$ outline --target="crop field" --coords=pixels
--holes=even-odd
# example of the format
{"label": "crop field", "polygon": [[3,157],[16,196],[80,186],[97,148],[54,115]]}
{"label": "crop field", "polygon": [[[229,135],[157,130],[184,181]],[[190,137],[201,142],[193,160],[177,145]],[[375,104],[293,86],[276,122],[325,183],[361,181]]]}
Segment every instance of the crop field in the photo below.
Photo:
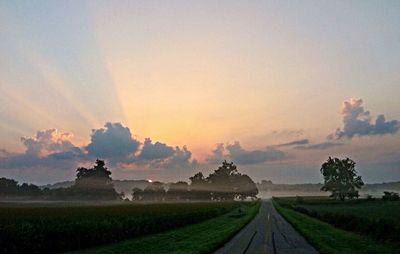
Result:
{"label": "crop field", "polygon": [[260,202],[253,202],[249,203],[242,203],[238,208],[234,209],[227,213],[220,216],[197,223],[158,233],[119,242],[113,244],[103,245],[93,248],[72,252],[74,254],[100,254],[104,253],[113,254],[123,254],[127,253],[134,254],[200,254],[204,254],[211,253],[224,244],[254,217],[258,212],[260,206]]}
{"label": "crop field", "polygon": [[[274,202],[284,217],[289,216],[289,222],[300,227],[298,231],[304,231],[303,227],[309,227],[304,225],[300,225],[294,218],[303,216],[302,220],[314,218],[318,221],[328,223],[334,230],[327,230],[328,234],[334,235],[333,231],[340,229],[347,233],[353,232],[360,236],[365,236],[368,240],[370,246],[384,244],[387,246],[395,246],[399,247],[400,241],[400,223],[398,220],[398,215],[400,211],[400,201],[368,200],[357,200],[341,202],[329,199],[325,197],[309,197],[305,198],[275,198]],[[309,239],[318,237],[309,232]],[[357,236],[352,235],[351,238],[357,238]],[[327,245],[330,245],[328,240]],[[389,251],[386,253],[393,253]],[[328,251],[327,253],[333,253]]]}
{"label": "crop field", "polygon": [[128,204],[93,206],[44,206],[12,205],[8,206],[3,203],[0,207],[0,248],[3,253],[49,253],[76,250],[143,236],[173,229],[211,219],[248,205],[240,202],[206,202],[200,203],[152,204]]}

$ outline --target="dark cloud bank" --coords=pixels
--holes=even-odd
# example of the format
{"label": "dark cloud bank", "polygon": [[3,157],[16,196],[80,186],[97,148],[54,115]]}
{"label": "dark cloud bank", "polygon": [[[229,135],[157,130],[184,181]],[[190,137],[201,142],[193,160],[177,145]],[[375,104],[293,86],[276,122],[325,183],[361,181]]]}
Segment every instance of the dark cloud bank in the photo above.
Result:
{"label": "dark cloud bank", "polygon": [[25,147],[25,152],[21,154],[13,154],[9,153],[5,150],[1,150],[0,157],[0,169],[19,169],[41,167],[60,169],[70,169],[76,167],[79,162],[90,162],[97,158],[106,159],[112,166],[126,166],[132,164],[145,168],[179,168],[190,167],[197,165],[197,161],[192,158],[192,153],[185,147],[172,147],[157,141],[153,143],[150,138],[146,138],[143,144],[133,136],[129,128],[125,127],[120,123],[106,123],[103,128],[92,130],[90,142],[87,146],[81,148],[74,145],[71,141],[72,134],[68,133],[60,133],[55,129],[51,129],[43,131],[38,131],[35,137],[21,138],[22,143]]}

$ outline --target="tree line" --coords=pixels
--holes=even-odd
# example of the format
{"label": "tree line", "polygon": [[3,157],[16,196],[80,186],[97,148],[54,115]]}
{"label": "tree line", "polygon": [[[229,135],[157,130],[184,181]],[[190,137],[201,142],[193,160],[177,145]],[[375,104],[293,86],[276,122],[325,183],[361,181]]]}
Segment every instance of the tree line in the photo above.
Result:
{"label": "tree line", "polygon": [[[181,181],[171,184],[167,187],[162,182],[153,182],[148,184],[144,189],[136,188],[132,189],[132,201],[160,201],[193,200],[228,200],[252,198],[256,198],[258,191],[256,184],[248,175],[238,172],[236,165],[232,162],[223,161],[219,167],[206,177],[200,171],[188,179],[190,183]],[[0,178],[0,197],[9,197],[22,196],[34,198],[57,199],[62,200],[67,199],[104,200],[120,200],[124,198],[124,193],[118,193],[115,189],[112,180],[110,171],[106,168],[104,160],[96,160],[95,165],[91,168],[87,168],[81,167],[76,170],[76,178],[74,183],[71,187],[51,189],[47,188],[42,189],[35,185],[24,183],[20,185],[14,179]],[[327,161],[322,164],[320,171],[323,176],[324,180],[321,190],[331,192],[331,197],[340,200],[359,198],[359,190],[364,184],[361,177],[357,173],[355,167],[356,163],[352,160],[348,158],[344,159],[333,158],[329,157]],[[385,191],[383,198],[385,200],[399,200],[399,194]],[[270,186],[272,182],[263,181],[261,185]]]}
{"label": "tree line", "polygon": [[224,161],[221,166],[207,177],[205,177],[200,171],[190,178],[190,184],[180,181],[169,185],[167,190],[161,182],[154,182],[150,184],[144,189],[134,188],[132,192],[132,200],[138,201],[189,200],[231,200],[238,199],[243,200],[247,198],[256,198],[258,191],[256,184],[253,181],[248,175],[239,173],[236,166],[231,162]]}
{"label": "tree line", "polygon": [[[143,189],[135,188],[132,191],[132,200],[137,201],[174,201],[178,200],[182,201],[187,200],[231,200],[238,199],[255,198],[258,193],[257,186],[249,176],[238,172],[236,165],[224,161],[221,166],[206,178],[200,171],[190,178],[190,184],[182,181],[170,184],[167,189],[162,182],[153,182]],[[0,197],[24,197],[44,199],[71,200],[120,200],[124,198],[124,193],[118,193],[115,189],[112,182],[111,173],[107,168],[103,160],[96,160],[95,165],[91,168],[78,167],[75,182],[71,187],[50,189],[46,188],[42,189],[35,185],[25,183],[19,186],[18,182],[12,179],[0,178]]]}

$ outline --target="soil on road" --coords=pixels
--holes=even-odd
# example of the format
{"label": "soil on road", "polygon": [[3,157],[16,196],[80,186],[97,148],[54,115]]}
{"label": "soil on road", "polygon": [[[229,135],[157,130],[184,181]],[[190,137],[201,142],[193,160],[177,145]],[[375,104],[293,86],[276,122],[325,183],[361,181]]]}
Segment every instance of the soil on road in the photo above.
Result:
{"label": "soil on road", "polygon": [[287,222],[283,218],[274,208],[270,200],[264,200],[256,217],[228,242],[221,248],[214,253],[217,254],[257,254],[261,253],[274,254],[313,254],[318,253],[300,234],[296,232],[294,228]]}

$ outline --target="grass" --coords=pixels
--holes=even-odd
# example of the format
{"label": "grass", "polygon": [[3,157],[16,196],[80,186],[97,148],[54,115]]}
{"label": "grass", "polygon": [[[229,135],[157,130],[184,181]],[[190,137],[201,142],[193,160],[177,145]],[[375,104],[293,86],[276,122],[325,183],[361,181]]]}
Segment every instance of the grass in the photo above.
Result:
{"label": "grass", "polygon": [[321,204],[309,204],[301,205],[302,207],[319,212],[328,212],[337,214],[350,215],[356,216],[363,217],[367,219],[373,218],[378,219],[384,219],[396,224],[399,223],[398,217],[400,213],[400,201],[384,201],[378,200],[374,201],[360,200],[362,202],[337,202],[333,204],[319,203]]}
{"label": "grass", "polygon": [[47,253],[51,252],[77,250],[109,243],[117,242],[127,239],[153,234],[196,223],[220,216],[234,210],[247,205],[240,202],[204,202],[199,203],[149,204],[130,204],[87,206],[29,206],[23,205],[17,207],[14,203],[10,206],[2,205],[0,209],[0,248],[2,253]]}
{"label": "grass", "polygon": [[400,223],[397,218],[400,211],[400,201],[365,200],[355,200],[343,202],[325,198],[310,198],[276,198],[275,201],[279,203],[282,207],[289,208],[331,224],[339,228],[350,231],[356,232],[367,235],[381,241],[389,241],[400,244]]}
{"label": "grass", "polygon": [[375,253],[386,254],[399,253],[399,246],[392,244],[386,244],[372,239],[366,236],[336,228],[329,224],[301,213],[295,211],[290,209],[279,206],[275,201],[274,204],[279,213],[317,249],[322,254],[340,254],[345,253],[364,254]]}
{"label": "grass", "polygon": [[172,230],[165,232],[129,240],[114,244],[99,247],[82,251],[74,252],[74,254],[116,254],[123,253],[140,254],[144,253],[149,254],[161,254],[165,253],[180,254],[210,253],[220,247],[240,230],[244,226],[258,213],[260,202],[244,205],[224,215],[195,224]]}

